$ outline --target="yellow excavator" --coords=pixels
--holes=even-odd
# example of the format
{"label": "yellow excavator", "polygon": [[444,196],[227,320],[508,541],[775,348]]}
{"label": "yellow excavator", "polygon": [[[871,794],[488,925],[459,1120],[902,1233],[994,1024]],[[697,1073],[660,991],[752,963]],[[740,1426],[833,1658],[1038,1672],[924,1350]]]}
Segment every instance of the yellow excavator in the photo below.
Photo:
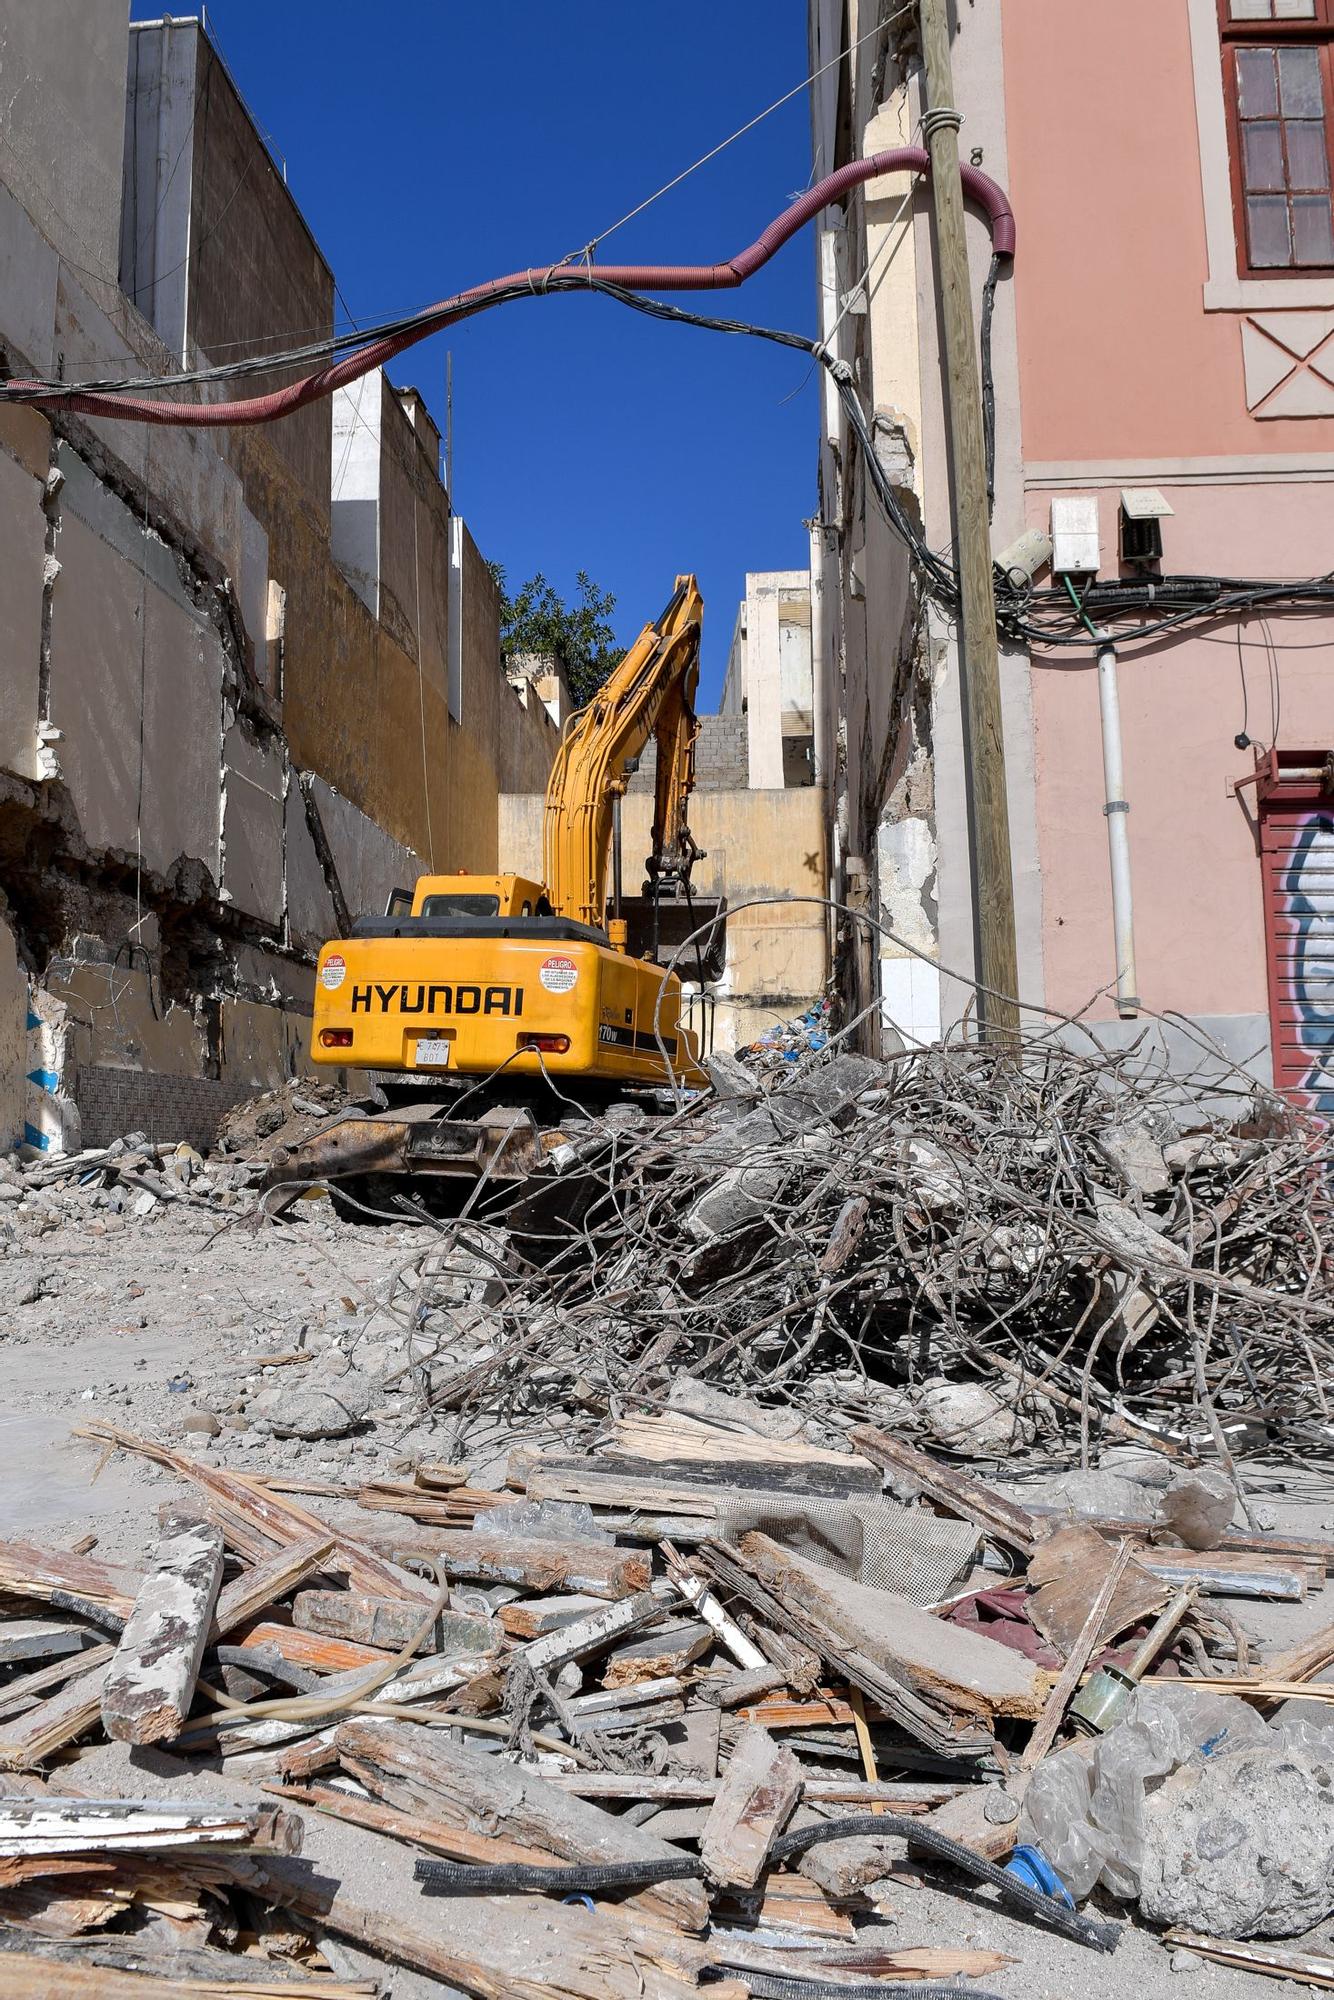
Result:
{"label": "yellow excavator", "polygon": [[[706,1084],[697,1037],[682,1019],[682,980],[666,964],[679,949],[687,975],[704,987],[721,972],[724,908],[691,892],[691,867],[701,855],[690,833],[686,810],[694,782],[702,600],[695,577],[685,575],[660,616],[646,625],[597,696],[571,719],[558,751],[545,798],[542,884],[517,875],[423,875],[411,893],[397,891],[384,918],[362,918],[318,954],[311,1055],[319,1065],[370,1072],[384,1107],[327,1122],[303,1143],[275,1154],[269,1180],[367,1181],[391,1173],[520,1179],[566,1141],[559,1106],[595,1106],[628,1094],[651,1107],[664,1088]],[[643,892],[627,898],[621,884],[620,801],[649,740],[656,741],[655,810]]]}

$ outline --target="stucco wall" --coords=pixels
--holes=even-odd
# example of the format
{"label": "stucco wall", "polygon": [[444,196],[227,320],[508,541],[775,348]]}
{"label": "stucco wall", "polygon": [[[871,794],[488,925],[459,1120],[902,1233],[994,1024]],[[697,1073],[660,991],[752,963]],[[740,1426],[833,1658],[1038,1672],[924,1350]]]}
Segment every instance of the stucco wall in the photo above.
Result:
{"label": "stucco wall", "polygon": [[1010,191],[1022,239],[1015,268],[1025,452],[1030,461],[1329,451],[1334,448],[1334,419],[1257,421],[1246,413],[1239,312],[1206,311],[1205,201],[1188,5],[1141,0],[1006,0],[1003,12]]}
{"label": "stucco wall", "polygon": [[[308,825],[300,778],[308,776],[351,909],[375,911],[430,858],[438,867],[495,865],[498,784],[543,787],[558,735],[539,702],[525,710],[500,671],[496,590],[476,549],[465,546],[464,720],[448,719],[449,517],[430,420],[410,421],[393,389],[377,375],[384,445],[375,474],[383,515],[383,618],[371,613],[340,573],[330,547],[332,420],[328,403],[266,430],[151,429],[112,419],[0,411],[0,1051],[0,1145],[15,1138],[14,1086],[32,1049],[15,1051],[11,1016],[32,975],[33,1006],[49,1011],[40,1063],[58,1076],[39,1120],[44,1144],[78,1125],[73,1095],[85,1087],[98,1131],[146,1126],[165,1136],[174,1117],[197,1137],[233,1096],[287,1074],[306,1060],[314,949],[335,930],[332,895]],[[8,113],[0,141],[0,346],[14,373],[163,374],[186,352],[222,358],[282,328],[331,324],[333,279],[234,90],[194,22],[172,23],[167,98],[155,97],[154,65],[141,67],[145,98],[128,116],[125,0],[52,1],[40,8],[9,7],[0,26],[0,74]],[[153,308],[163,266],[182,275],[162,314],[175,351],[118,288],[122,161],[148,177],[127,217],[131,250],[153,225],[139,305]],[[175,187],[159,204],[163,132]]]}
{"label": "stucco wall", "polygon": [[[1022,232],[1015,272],[1028,522],[1046,528],[1054,494],[1079,491],[1098,495],[1104,577],[1132,574],[1118,563],[1117,511],[1120,488],[1155,485],[1176,511],[1162,523],[1165,572],[1283,578],[1324,573],[1334,526],[1334,416],[1271,420],[1249,413],[1241,309],[1216,310],[1219,246],[1211,264],[1205,213],[1221,214],[1228,271],[1236,271],[1226,153],[1213,144],[1206,115],[1221,72],[1213,8],[1138,0],[1027,0],[1003,8],[1010,189]],[[1205,1017],[1240,1048],[1267,1042],[1267,994],[1261,876],[1252,820],[1254,793],[1233,794],[1253,755],[1232,741],[1244,723],[1258,743],[1324,750],[1334,738],[1321,622],[1272,615],[1273,658],[1257,623],[1218,622],[1121,655],[1120,681],[1139,990],[1147,1007]],[[1114,977],[1097,687],[1089,655],[1036,661],[1033,698],[1047,995],[1052,1005],[1075,1012]],[[1274,295],[1306,310],[1311,280]]]}

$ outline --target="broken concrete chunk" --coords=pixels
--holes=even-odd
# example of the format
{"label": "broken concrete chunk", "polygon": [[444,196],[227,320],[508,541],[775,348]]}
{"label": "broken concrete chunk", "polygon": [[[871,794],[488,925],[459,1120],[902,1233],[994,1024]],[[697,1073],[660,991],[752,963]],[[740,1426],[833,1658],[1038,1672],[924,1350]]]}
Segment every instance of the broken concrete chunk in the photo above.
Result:
{"label": "broken concrete chunk", "polygon": [[101,1696],[102,1720],[110,1737],[146,1745],[178,1735],[192,1703],[197,1672],[212,1622],[222,1574],[222,1537],[215,1528],[191,1525],[169,1535],[161,1545],[156,1562],[143,1581],[108,1672]]}
{"label": "broken concrete chunk", "polygon": [[1108,1127],[1092,1141],[1094,1149],[1116,1173],[1128,1191],[1150,1196],[1165,1192],[1172,1183],[1160,1141],[1144,1123],[1128,1122]]}
{"label": "broken concrete chunk", "polygon": [[931,1431],[947,1448],[967,1456],[983,1458],[1003,1457],[1017,1448],[1032,1442],[1035,1426],[983,1384],[941,1381],[925,1385],[917,1397],[917,1406]]}
{"label": "broken concrete chunk", "polygon": [[1143,1819],[1145,1849],[1140,1894],[1140,1911],[1154,1923],[1177,1925],[1225,1938],[1294,1936],[1306,1931],[1334,1911],[1334,1757],[1276,1747],[1251,1747],[1185,1766],[1144,1801]]}
{"label": "broken concrete chunk", "polygon": [[1185,1267],[1190,1261],[1187,1251],[1178,1243],[1162,1233],[1161,1229],[1126,1203],[1096,1187],[1092,1189],[1096,1209],[1095,1230],[1110,1252],[1127,1270],[1154,1269],[1167,1264]]}
{"label": "broken concrete chunk", "polygon": [[376,1385],[369,1378],[354,1369],[338,1375],[324,1369],[313,1379],[308,1375],[296,1383],[281,1381],[261,1391],[247,1406],[252,1423],[265,1423],[276,1436],[311,1440],[344,1436],[364,1421],[371,1407]]}
{"label": "broken concrete chunk", "polygon": [[789,1409],[768,1409],[747,1397],[725,1393],[691,1376],[680,1376],[673,1382],[667,1398],[668,1409],[726,1429],[747,1431],[769,1438],[792,1439],[801,1436],[804,1421],[800,1412]]}
{"label": "broken concrete chunk", "polygon": [[1155,1529],[1172,1535],[1188,1548],[1202,1551],[1216,1548],[1231,1526],[1237,1508],[1237,1493],[1232,1481],[1218,1468],[1204,1467],[1180,1472],[1172,1481],[1160,1499],[1155,1520]]}

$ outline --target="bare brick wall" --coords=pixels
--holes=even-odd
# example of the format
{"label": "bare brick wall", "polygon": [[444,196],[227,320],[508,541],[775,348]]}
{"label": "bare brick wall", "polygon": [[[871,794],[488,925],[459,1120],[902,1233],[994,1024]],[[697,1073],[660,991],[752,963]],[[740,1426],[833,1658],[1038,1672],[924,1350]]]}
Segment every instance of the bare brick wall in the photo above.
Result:
{"label": "bare brick wall", "polygon": [[212,1147],[222,1117],[249,1092],[218,1080],[137,1071],[98,1065],[79,1065],[74,1094],[82,1120],[82,1142],[85,1147],[103,1146],[132,1132],[143,1132],[154,1143],[187,1141],[201,1151]]}

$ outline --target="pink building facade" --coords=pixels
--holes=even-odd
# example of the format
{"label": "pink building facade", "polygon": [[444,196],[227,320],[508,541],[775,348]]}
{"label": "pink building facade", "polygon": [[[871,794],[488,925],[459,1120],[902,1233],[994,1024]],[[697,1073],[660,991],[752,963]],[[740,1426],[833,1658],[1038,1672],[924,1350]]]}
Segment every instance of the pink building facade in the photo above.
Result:
{"label": "pink building facade", "polygon": [[[1018,253],[998,289],[992,334],[997,434],[992,550],[1008,552],[1027,529],[1059,534],[1056,560],[1070,562],[1070,525],[1086,529],[1071,583],[1116,641],[1137,992],[1119,997],[1095,646],[1007,641],[1001,664],[1022,999],[1089,1023],[1111,1045],[1149,1033],[1193,1063],[1196,1027],[1261,1079],[1334,1110],[1334,625],[1334,592],[1258,596],[1231,586],[1324,578],[1334,567],[1334,0],[997,0],[959,10],[952,57],[963,154],[1007,188],[1018,220]],[[962,1014],[975,951],[956,635],[942,611],[918,599],[903,542],[888,531],[832,393],[824,404],[820,467],[822,556],[819,683],[829,754],[835,891],[877,915],[883,1019],[909,1038],[932,1039]],[[951,532],[932,234],[925,187],[882,181],[822,219],[819,274],[824,336],[854,368],[881,462],[932,549],[948,548]],[[924,100],[913,14],[869,0],[810,0],[816,171],[915,136]],[[1030,619],[1059,639],[1081,631],[1063,574],[1036,569]],[[1160,618],[1190,576],[1199,612],[1152,636],[1134,635]],[[1144,508],[1161,538],[1161,557],[1126,561]],[[990,244],[980,215],[970,239],[979,309]],[[1113,617],[1107,585],[1119,583],[1129,603]]]}

